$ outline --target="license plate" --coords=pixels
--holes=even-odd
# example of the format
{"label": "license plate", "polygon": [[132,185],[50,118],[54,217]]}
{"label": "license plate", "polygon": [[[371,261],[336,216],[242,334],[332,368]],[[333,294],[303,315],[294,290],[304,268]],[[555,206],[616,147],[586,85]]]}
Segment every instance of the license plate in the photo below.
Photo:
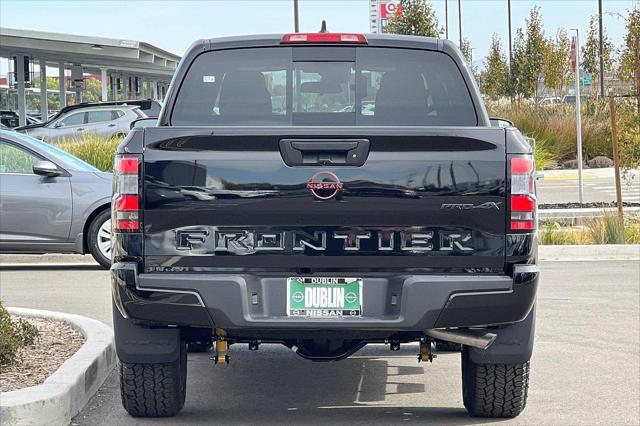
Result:
{"label": "license plate", "polygon": [[362,315],[362,279],[358,278],[302,277],[287,278],[287,315],[297,317],[315,317],[325,318],[358,317]]}

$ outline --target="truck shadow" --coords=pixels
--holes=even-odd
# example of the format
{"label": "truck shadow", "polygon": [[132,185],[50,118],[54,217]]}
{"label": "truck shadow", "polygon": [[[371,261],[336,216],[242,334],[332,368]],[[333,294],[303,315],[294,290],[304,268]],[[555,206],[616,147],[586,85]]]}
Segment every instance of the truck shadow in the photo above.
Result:
{"label": "truck shadow", "polygon": [[[208,356],[194,354],[189,356],[189,373],[186,406],[177,419],[181,423],[200,422],[207,418],[214,418],[216,423],[267,424],[273,423],[288,424],[318,423],[357,424],[390,424],[408,421],[431,422],[442,424],[459,424],[484,423],[495,420],[470,418],[464,408],[442,407],[433,403],[433,393],[442,393],[442,389],[434,389],[425,378],[424,367],[416,362],[417,346],[392,353],[382,346],[366,347],[349,359],[338,362],[314,363],[303,359],[283,347],[272,345],[263,345],[257,354],[232,346],[230,364],[225,366],[212,366]],[[454,406],[461,398],[456,387],[455,394],[450,390],[437,398],[450,400]],[[403,365],[410,362],[417,364],[413,366]]]}

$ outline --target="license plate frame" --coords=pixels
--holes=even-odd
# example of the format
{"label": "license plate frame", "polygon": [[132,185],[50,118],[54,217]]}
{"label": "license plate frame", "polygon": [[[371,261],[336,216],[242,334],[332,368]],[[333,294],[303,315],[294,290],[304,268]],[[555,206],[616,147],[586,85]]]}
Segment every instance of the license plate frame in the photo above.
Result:
{"label": "license plate frame", "polygon": [[[363,278],[337,277],[288,277],[286,284],[286,317],[293,317],[330,319],[349,318],[358,318],[363,316]],[[312,299],[307,302],[307,298]]]}

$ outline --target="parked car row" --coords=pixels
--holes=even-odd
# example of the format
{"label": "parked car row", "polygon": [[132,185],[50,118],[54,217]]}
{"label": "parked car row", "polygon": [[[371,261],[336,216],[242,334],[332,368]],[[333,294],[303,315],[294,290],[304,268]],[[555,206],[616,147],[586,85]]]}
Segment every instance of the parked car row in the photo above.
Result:
{"label": "parked car row", "polygon": [[[17,112],[9,110],[0,110],[0,122],[3,126],[11,129],[15,128],[19,126],[19,116]],[[34,125],[42,123],[38,118],[28,115],[26,117],[27,125]]]}
{"label": "parked car row", "polygon": [[140,118],[153,117],[159,114],[161,106],[157,101],[149,100],[132,100],[134,101],[116,102],[84,103],[65,107],[44,123],[37,123],[15,128],[15,130],[46,141],[56,142],[62,139],[79,138],[84,134],[90,133],[97,134],[106,138],[126,135],[129,131],[132,122]]}

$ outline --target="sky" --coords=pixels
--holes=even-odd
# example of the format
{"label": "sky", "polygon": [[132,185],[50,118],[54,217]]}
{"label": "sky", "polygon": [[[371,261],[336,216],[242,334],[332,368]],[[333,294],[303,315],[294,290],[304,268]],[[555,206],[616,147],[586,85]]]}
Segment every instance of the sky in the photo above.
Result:
{"label": "sky", "polygon": [[[47,0],[0,0],[0,27],[36,30],[144,41],[181,56],[191,43],[197,39],[231,35],[293,32],[293,0],[245,0],[225,1],[219,0],[181,1],[149,0],[145,1],[83,0],[67,1]],[[369,0],[299,0],[300,29],[303,33],[319,31],[321,20],[326,19],[329,32],[369,32]],[[507,0],[461,0],[463,36],[470,40],[473,50],[474,65],[480,65],[488,52],[492,34],[497,33],[501,38],[506,52],[508,35],[507,14]],[[539,5],[546,35],[554,35],[560,27],[567,29],[578,28],[584,36],[591,15],[598,14],[598,0],[512,0],[512,21],[513,29],[523,26],[531,8]],[[639,0],[603,0],[604,28],[617,48],[622,44],[625,32],[624,20],[615,14],[626,14],[627,9],[640,5]],[[448,0],[449,20],[449,38],[457,41],[459,37],[457,0]],[[431,0],[442,27],[445,20],[445,0]],[[0,73],[7,71],[7,60],[1,60]]]}

